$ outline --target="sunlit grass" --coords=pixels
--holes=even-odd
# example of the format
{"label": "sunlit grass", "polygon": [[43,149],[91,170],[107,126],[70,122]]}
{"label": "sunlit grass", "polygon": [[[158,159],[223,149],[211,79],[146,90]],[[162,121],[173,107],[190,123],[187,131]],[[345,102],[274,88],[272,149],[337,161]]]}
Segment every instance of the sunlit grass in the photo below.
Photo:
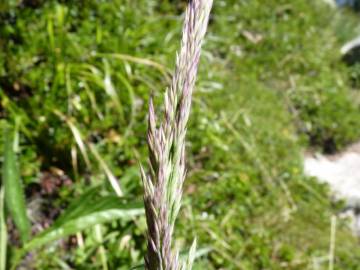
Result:
{"label": "sunlit grass", "polygon": [[[359,137],[359,107],[352,102],[357,93],[352,91],[348,68],[340,60],[339,49],[344,41],[356,34],[357,19],[346,13],[335,13],[319,1],[289,0],[250,1],[216,0],[210,23],[210,30],[205,43],[188,131],[188,180],[185,186],[184,206],[180,214],[176,246],[185,251],[197,235],[199,249],[204,251],[194,264],[194,269],[311,269],[315,262],[327,270],[332,218],[342,207],[330,203],[326,187],[304,177],[302,171],[301,152],[309,143],[321,150],[338,149]],[[145,162],[147,151],[145,134],[149,92],[153,92],[155,105],[159,107],[173,68],[173,56],[178,46],[185,1],[128,0],[116,1],[85,1],[81,6],[75,2],[39,1],[39,6],[19,8],[14,0],[1,15],[4,20],[0,25],[0,108],[1,126],[19,121],[20,147],[19,160],[25,189],[42,186],[42,173],[50,173],[55,177],[69,177],[72,185],[60,187],[55,195],[41,194],[42,208],[64,211],[75,198],[81,198],[88,188],[95,188],[100,197],[114,196],[120,189],[127,204],[142,199],[142,188],[137,161]],[[59,240],[46,242],[46,248],[39,245],[28,263],[36,269],[54,269],[70,267],[77,269],[127,269],[142,264],[146,245],[144,215],[124,220],[107,222],[98,229],[82,227],[81,237]],[[336,230],[336,247],[334,255],[334,269],[357,269],[358,247],[345,221],[338,216]],[[10,241],[10,256],[16,248]],[[91,219],[94,212],[84,216]]]}

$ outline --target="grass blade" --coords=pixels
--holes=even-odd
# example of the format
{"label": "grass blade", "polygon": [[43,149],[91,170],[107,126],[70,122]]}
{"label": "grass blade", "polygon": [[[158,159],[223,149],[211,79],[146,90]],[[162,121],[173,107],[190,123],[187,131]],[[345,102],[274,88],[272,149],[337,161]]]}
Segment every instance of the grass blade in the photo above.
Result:
{"label": "grass blade", "polygon": [[91,167],[91,163],[89,158],[87,154],[87,150],[81,134],[79,130],[71,120],[59,111],[57,110],[52,111],[63,121],[66,123],[71,131],[78,146],[82,155],[86,165],[89,170]]}
{"label": "grass blade", "polygon": [[111,75],[111,71],[109,63],[105,59],[103,60],[104,64],[104,68],[105,74],[103,81],[104,89],[107,94],[113,101],[116,107],[119,114],[120,120],[124,123],[125,121],[124,110],[120,99],[118,95],[114,85],[112,81]]}
{"label": "grass blade", "polygon": [[128,219],[144,214],[142,203],[129,203],[124,200],[119,198],[116,196],[110,196],[98,198],[94,198],[96,195],[92,189],[89,193],[85,194],[78,199],[69,207],[69,211],[66,211],[51,227],[34,238],[30,242],[23,247],[23,253],[62,238],[92,227],[92,226],[119,219]]}
{"label": "grass blade", "polygon": [[3,172],[2,171],[3,179],[3,184],[5,191],[5,200],[6,206],[10,214],[13,219],[16,226],[20,233],[21,239],[23,243],[29,239],[30,235],[30,223],[26,213],[26,209],[24,193],[23,188],[20,177],[19,170],[16,158],[16,154],[14,150],[14,139],[15,137],[10,130],[6,130],[5,133],[4,153]]}
{"label": "grass blade", "polygon": [[106,252],[105,248],[103,244],[103,237],[101,229],[101,225],[97,224],[94,228],[94,235],[95,239],[100,246],[99,246],[98,250],[100,257],[101,262],[102,264],[102,268],[103,270],[107,270],[109,269],[108,266]]}
{"label": "grass blade", "polygon": [[102,169],[105,173],[111,185],[115,192],[119,197],[123,196],[123,193],[121,189],[117,179],[108,166],[102,157],[101,157],[96,148],[93,144],[90,143],[89,146],[90,150],[96,159],[99,163]]}
{"label": "grass blade", "polygon": [[171,70],[168,69],[164,66],[163,65],[151,60],[145,58],[137,57],[130,55],[123,54],[117,53],[98,53],[93,56],[95,57],[102,57],[111,59],[115,59],[119,60],[126,61],[151,67],[152,67],[160,71],[165,78],[169,81],[171,80],[169,74],[171,74]]}
{"label": "grass blade", "polygon": [[0,270],[6,270],[6,265],[7,247],[7,232],[5,218],[4,199],[4,188],[1,188],[0,193]]}

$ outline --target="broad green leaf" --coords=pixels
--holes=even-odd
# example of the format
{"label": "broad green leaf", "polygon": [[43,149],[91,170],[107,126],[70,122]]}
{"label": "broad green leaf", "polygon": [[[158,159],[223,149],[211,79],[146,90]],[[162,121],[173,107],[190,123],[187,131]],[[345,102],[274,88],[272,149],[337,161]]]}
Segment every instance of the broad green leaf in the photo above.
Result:
{"label": "broad green leaf", "polygon": [[41,246],[91,227],[95,225],[119,219],[127,219],[142,215],[144,211],[142,203],[130,203],[126,201],[126,199],[115,196],[111,196],[96,198],[96,193],[99,192],[95,189],[91,189],[90,191],[81,196],[72,203],[69,207],[55,222],[51,227],[38,235],[25,245],[23,249],[25,252]]}
{"label": "broad green leaf", "polygon": [[92,203],[96,198],[98,191],[98,187],[96,186],[87,190],[87,191],[77,198],[71,201],[70,205],[67,208],[56,220],[52,226],[56,227],[60,226],[66,222],[76,218],[82,215],[86,215],[87,211],[92,211],[91,206],[93,206]]}
{"label": "broad green leaf", "polygon": [[6,270],[7,242],[7,234],[5,218],[4,199],[4,188],[1,188],[0,193],[0,270]]}
{"label": "broad green leaf", "polygon": [[16,154],[14,150],[15,145],[14,144],[15,137],[12,131],[8,130],[5,131],[4,152],[4,158],[2,176],[3,174],[3,184],[5,191],[5,203],[8,210],[10,214],[13,219],[16,226],[20,233],[21,239],[23,243],[29,239],[30,233],[30,223],[26,213],[26,209],[24,193],[23,188],[20,177],[19,169],[17,161]]}

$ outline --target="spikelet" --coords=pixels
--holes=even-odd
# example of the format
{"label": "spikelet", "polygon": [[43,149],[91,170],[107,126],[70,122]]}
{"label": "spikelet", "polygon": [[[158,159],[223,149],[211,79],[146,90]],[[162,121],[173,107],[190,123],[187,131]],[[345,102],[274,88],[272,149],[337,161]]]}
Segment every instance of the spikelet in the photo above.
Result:
{"label": "spikelet", "polygon": [[145,269],[150,270],[170,270],[191,269],[196,243],[192,246],[188,261],[180,263],[178,252],[172,250],[172,238],[176,219],[180,209],[184,182],[186,176],[185,159],[185,143],[186,129],[191,107],[192,93],[194,88],[200,56],[202,42],[205,35],[213,0],[191,0],[186,11],[180,51],[177,53],[175,70],[170,87],[165,91],[164,102],[165,112],[162,121],[158,122],[152,100],[150,100],[149,109],[147,143],[148,141],[150,169],[147,174],[141,166],[141,174],[144,187],[144,202],[148,229],[147,234],[148,240],[147,253],[145,257]]}

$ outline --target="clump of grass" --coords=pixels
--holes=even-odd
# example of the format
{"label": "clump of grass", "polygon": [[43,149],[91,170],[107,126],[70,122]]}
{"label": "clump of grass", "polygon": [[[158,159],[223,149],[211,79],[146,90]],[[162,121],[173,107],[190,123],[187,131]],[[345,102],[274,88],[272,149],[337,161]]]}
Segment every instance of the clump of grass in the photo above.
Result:
{"label": "clump of grass", "polygon": [[210,12],[212,5],[212,0],[191,0],[186,11],[181,47],[177,58],[175,71],[170,88],[166,91],[164,100],[165,110],[164,116],[158,128],[154,105],[150,99],[148,127],[148,141],[150,168],[148,175],[141,169],[145,192],[144,199],[148,230],[148,247],[145,259],[145,266],[148,270],[171,269],[191,269],[193,257],[195,250],[195,241],[186,263],[180,264],[178,257],[178,252],[172,249],[172,237],[176,220],[181,204],[183,184],[186,176],[185,159],[185,142],[186,128],[191,106],[192,94],[196,78],[202,43],[207,27]]}

